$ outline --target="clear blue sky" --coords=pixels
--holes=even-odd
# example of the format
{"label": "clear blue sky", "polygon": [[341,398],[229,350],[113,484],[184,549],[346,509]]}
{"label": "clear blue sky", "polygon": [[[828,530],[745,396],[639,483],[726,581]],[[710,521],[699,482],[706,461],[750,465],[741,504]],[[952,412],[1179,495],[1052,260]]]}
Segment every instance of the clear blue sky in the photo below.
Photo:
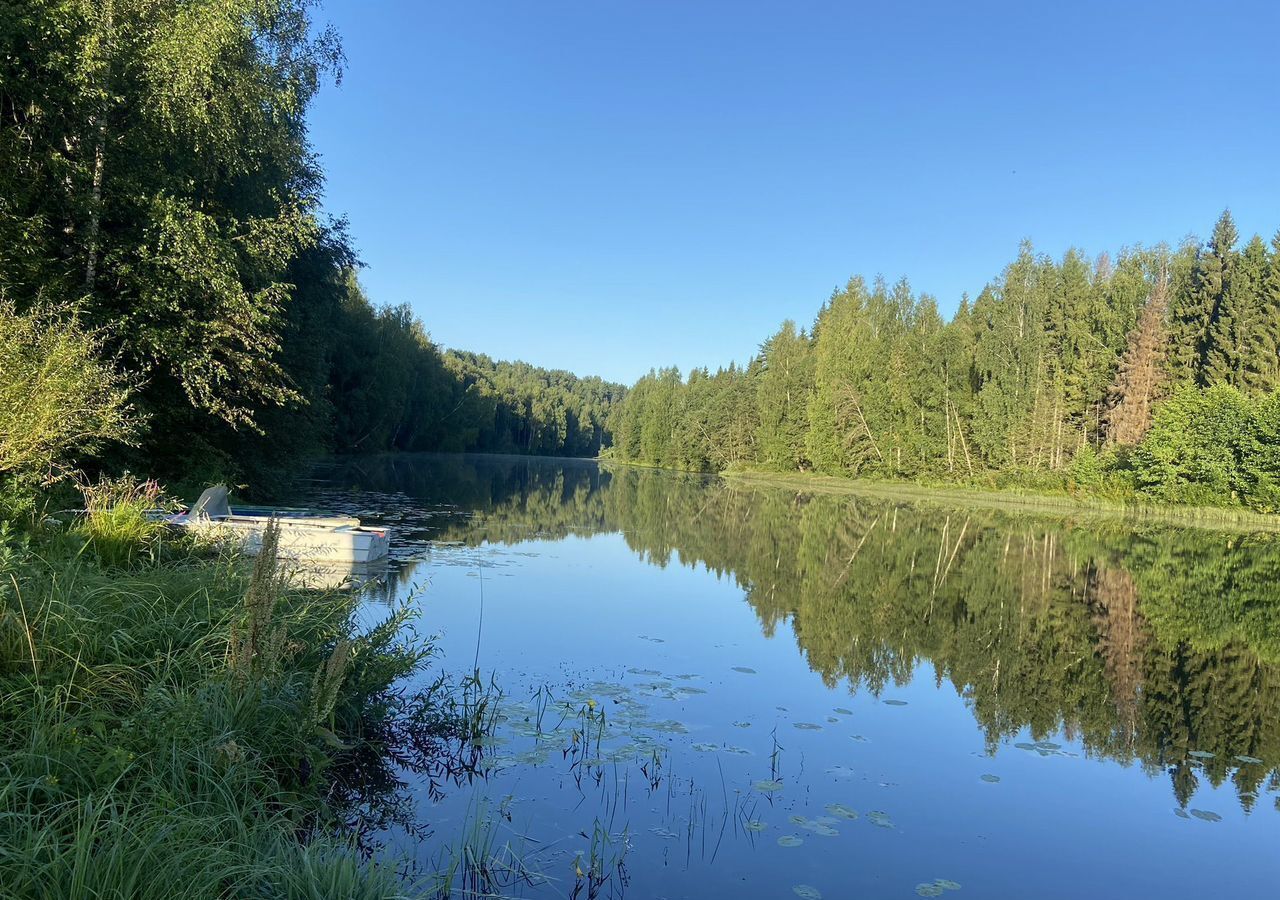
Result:
{"label": "clear blue sky", "polygon": [[1074,245],[1090,253],[1206,233],[1223,207],[1230,206],[1243,233],[1272,234],[1280,224],[1280,5],[1273,3],[996,3],[712,2],[708,0],[457,0],[326,0],[316,13],[342,33],[349,64],[341,87],[325,87],[311,114],[312,137],[327,171],[326,208],[349,217],[368,292],[379,303],[410,303],[442,344],[630,382],[654,365],[712,366],[745,360],[785,317],[806,326],[831,290],[854,273],[906,276],[948,311],[1004,268],[1024,236],[1055,257]]}

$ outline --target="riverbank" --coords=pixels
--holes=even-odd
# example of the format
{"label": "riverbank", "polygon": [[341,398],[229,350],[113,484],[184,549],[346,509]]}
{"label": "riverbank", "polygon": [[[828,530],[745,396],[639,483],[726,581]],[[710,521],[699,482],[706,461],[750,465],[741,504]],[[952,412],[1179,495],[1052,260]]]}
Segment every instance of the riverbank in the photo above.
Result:
{"label": "riverbank", "polygon": [[730,483],[745,486],[784,488],[816,493],[863,495],[886,499],[897,499],[949,508],[980,508],[1059,516],[1063,515],[1117,519],[1133,523],[1151,522],[1245,532],[1280,532],[1280,516],[1230,508],[1168,505],[1134,502],[1120,502],[1086,494],[1061,494],[1011,488],[994,489],[954,485],[928,485],[911,482],[857,479],[806,473],[778,473],[749,470],[731,470],[719,474]]}
{"label": "riverbank", "polygon": [[0,879],[5,897],[104,898],[400,898],[411,888],[391,866],[363,855],[359,832],[344,825],[353,803],[377,814],[384,790],[397,788],[396,766],[437,765],[444,745],[469,745],[480,716],[455,702],[440,680],[429,691],[410,694],[398,686],[427,666],[432,647],[405,639],[406,610],[393,611],[370,629],[355,626],[356,595],[293,589],[270,552],[249,562],[169,536],[127,511],[61,528],[22,529],[0,522]]}

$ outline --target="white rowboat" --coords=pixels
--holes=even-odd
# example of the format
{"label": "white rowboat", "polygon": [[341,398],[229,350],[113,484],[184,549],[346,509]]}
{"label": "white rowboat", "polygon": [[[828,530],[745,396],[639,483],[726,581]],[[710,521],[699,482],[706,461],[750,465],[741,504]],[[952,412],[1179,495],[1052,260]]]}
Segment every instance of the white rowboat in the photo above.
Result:
{"label": "white rowboat", "polygon": [[261,550],[262,538],[269,522],[276,521],[279,527],[278,553],[283,559],[339,565],[368,563],[387,556],[391,536],[388,529],[363,526],[357,518],[346,516],[329,516],[283,513],[276,515],[247,515],[233,513],[227,500],[227,489],[220,485],[205,491],[188,513],[170,517],[170,523],[199,534],[227,541],[248,555],[255,555]]}

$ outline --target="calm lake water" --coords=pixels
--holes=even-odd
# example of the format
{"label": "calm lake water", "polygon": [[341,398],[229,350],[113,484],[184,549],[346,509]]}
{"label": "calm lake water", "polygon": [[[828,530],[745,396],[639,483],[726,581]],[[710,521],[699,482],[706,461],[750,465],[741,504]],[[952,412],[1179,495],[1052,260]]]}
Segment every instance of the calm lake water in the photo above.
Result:
{"label": "calm lake water", "polygon": [[464,676],[475,663],[502,688],[502,720],[484,756],[485,776],[457,785],[404,774],[403,813],[420,828],[385,827],[378,836],[386,849],[431,870],[456,852],[465,835],[485,846],[495,894],[512,897],[800,898],[1015,898],[1276,896],[1280,880],[1280,539],[1085,518],[1076,521],[739,486],[717,479],[585,463],[490,457],[400,456],[329,469],[312,499],[397,528],[392,576],[371,594],[370,613],[406,598],[421,609],[420,630],[439,634],[440,667]]}

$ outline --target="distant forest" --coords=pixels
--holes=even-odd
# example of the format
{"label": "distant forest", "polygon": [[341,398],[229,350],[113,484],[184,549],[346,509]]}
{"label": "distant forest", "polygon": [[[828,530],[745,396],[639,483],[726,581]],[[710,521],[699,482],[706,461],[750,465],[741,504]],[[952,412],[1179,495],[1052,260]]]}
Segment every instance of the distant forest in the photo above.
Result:
{"label": "distant forest", "polygon": [[311,23],[307,0],[191,4],[177,0],[96,4],[57,0],[0,2],[0,486],[48,484],[76,469],[130,470],[192,485],[230,478],[267,490],[319,454],[400,450],[474,450],[592,456],[605,449],[619,460],[693,470],[745,467],[876,477],[1035,485],[1173,502],[1280,507],[1280,240],[1242,242],[1226,213],[1206,244],[1131,250],[1091,260],[1075,250],[1054,261],[1024,246],[1002,275],[945,320],[934,299],[898,282],[853,280],[833,294],[807,329],[788,322],[742,368],[655,371],[632,387],[438,348],[408,306],[377,307],[358,286],[359,263],[344,222],[321,212],[323,173],[306,131],[306,110],[323,82],[339,76],[343,60],[337,37]]}
{"label": "distant forest", "polygon": [[307,135],[306,110],[324,80],[339,77],[343,60],[336,34],[313,26],[307,0],[190,4],[181,0],[0,2],[0,402],[0,482],[48,482],[73,467],[131,470],[195,484],[228,477],[268,489],[317,453],[398,450],[487,450],[522,453],[593,455],[609,441],[608,412],[625,391],[621,385],[438,348],[407,306],[378,307],[361,291],[355,276],[359,265],[344,223],[321,213],[323,174]]}
{"label": "distant forest", "polygon": [[1280,233],[1269,246],[1257,235],[1242,245],[1229,212],[1222,214],[1208,243],[1129,250],[1091,260],[1074,249],[1055,262],[1025,244],[1003,274],[944,320],[933,297],[914,293],[907,281],[852,279],[823,305],[809,329],[786,322],[744,367],[693,370],[685,380],[676,369],[656,370],[637,382],[613,416],[614,456],[621,460],[681,469],[719,471],[740,467],[860,476],[1065,488],[1165,501],[1280,509]]}

